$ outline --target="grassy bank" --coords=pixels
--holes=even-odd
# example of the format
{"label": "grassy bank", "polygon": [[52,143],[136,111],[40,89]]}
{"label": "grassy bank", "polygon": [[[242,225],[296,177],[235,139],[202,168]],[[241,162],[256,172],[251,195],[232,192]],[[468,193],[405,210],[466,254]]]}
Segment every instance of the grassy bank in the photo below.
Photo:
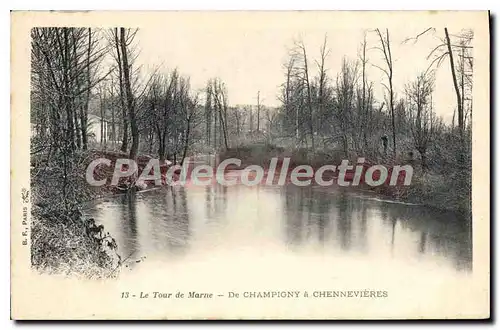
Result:
{"label": "grassy bank", "polygon": [[[418,164],[413,166],[414,172],[411,184],[407,187],[401,186],[389,186],[385,184],[377,187],[372,187],[366,184],[360,184],[358,188],[373,191],[386,198],[425,205],[440,209],[456,212],[469,217],[471,213],[470,196],[470,173],[465,170],[456,169],[441,173],[429,171],[423,172]],[[316,169],[326,164],[337,165],[346,158],[343,152],[338,150],[318,150],[314,151],[303,148],[287,149],[270,144],[262,143],[230,148],[220,154],[220,159],[237,158],[242,161],[242,168],[253,164],[265,167],[269,165],[270,159],[274,157],[282,158],[286,157],[290,158],[290,168],[300,165],[309,165]],[[388,167],[408,164],[405,160],[396,160],[387,159],[379,161],[371,160],[372,164],[382,164]],[[356,164],[358,157],[365,157],[362,155],[350,155],[348,159],[351,165]]]}
{"label": "grassy bank", "polygon": [[85,170],[90,160],[96,156],[94,152],[86,151],[74,155],[71,159],[71,166],[62,167],[58,161],[49,161],[42,156],[32,158],[31,176],[32,184],[31,198],[32,202],[31,239],[31,257],[32,267],[38,271],[45,273],[92,278],[100,278],[116,276],[120,270],[121,258],[117,252],[115,240],[106,232],[105,228],[85,218],[80,210],[82,203],[109,193],[103,190],[90,187],[85,180]]}
{"label": "grassy bank", "polygon": [[33,214],[31,238],[32,242],[31,249],[31,256],[32,266],[40,272],[52,274],[62,274],[72,276],[80,276],[88,278],[105,278],[117,276],[121,257],[116,253],[116,245],[111,237],[105,234],[101,236],[90,229],[89,222],[84,219],[79,211],[68,212],[52,210],[47,212],[42,209],[35,207]]}
{"label": "grassy bank", "polygon": [[440,209],[456,212],[466,217],[472,217],[471,206],[471,189],[470,178],[466,172],[457,171],[448,175],[432,173],[426,173],[415,176],[405,198],[406,201],[426,205]]}
{"label": "grassy bank", "polygon": [[344,158],[342,152],[334,150],[324,151],[313,151],[305,148],[287,149],[270,144],[264,143],[256,143],[256,144],[237,146],[239,147],[230,148],[220,153],[220,159],[235,158],[242,160],[241,168],[245,167],[249,165],[259,165],[265,167],[269,164],[271,158],[275,157],[282,159],[286,157],[290,159],[289,167],[294,167],[300,165],[311,165],[314,169],[326,164],[338,164]]}

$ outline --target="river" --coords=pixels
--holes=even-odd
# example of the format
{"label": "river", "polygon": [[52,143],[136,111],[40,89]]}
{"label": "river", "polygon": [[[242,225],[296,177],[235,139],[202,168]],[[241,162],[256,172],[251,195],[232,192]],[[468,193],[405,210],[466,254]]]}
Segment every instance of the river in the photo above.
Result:
{"label": "river", "polygon": [[[126,261],[120,276],[126,279],[115,291],[127,291],[132,287],[148,292],[155,290],[169,292],[198,290],[226,298],[230,290],[246,295],[263,290],[307,290],[319,295],[329,290],[383,290],[388,292],[387,304],[364,301],[338,300],[331,305],[342,317],[356,317],[359,308],[366,309],[366,315],[393,317],[404,315],[440,315],[446,311],[453,315],[475,292],[472,286],[472,237],[470,224],[454,214],[422,206],[401,204],[378,199],[375,195],[340,188],[284,186],[226,186],[215,184],[207,186],[165,187],[150,191],[101,199],[88,207],[87,214],[95,218],[116,239],[119,253]],[[224,305],[210,305],[173,302],[156,306],[154,311],[149,312],[150,305],[144,305],[144,312],[156,317],[167,309],[188,317],[192,315],[233,315],[230,311],[238,307],[243,316],[271,315],[267,312],[270,307],[277,318],[281,309],[299,317],[331,317],[321,300],[311,300],[308,308],[289,300],[278,306],[271,302],[239,300],[236,306],[231,299],[222,301]]]}
{"label": "river", "polygon": [[166,187],[142,193],[116,196],[98,201],[88,209],[88,214],[102,224],[116,240],[122,257],[137,261],[144,257],[163,261],[167,263],[191,256],[220,251],[244,251],[271,256],[275,253],[295,255],[340,255],[344,258],[389,260],[435,266],[459,272],[471,270],[472,262],[471,228],[468,222],[452,213],[421,206],[402,204],[378,199],[368,193],[358,193],[339,188],[284,186],[280,187],[260,186],[224,186],[216,184],[210,186]]}

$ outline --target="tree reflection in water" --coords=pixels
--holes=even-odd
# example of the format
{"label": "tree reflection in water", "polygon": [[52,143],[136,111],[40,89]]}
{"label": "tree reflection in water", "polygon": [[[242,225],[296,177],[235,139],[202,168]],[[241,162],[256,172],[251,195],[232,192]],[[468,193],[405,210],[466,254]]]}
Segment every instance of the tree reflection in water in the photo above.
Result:
{"label": "tree reflection in water", "polygon": [[357,195],[342,189],[333,190],[314,187],[299,187],[288,185],[278,188],[211,185],[206,187],[173,187],[135,195],[131,194],[112,199],[100,205],[93,216],[116,236],[120,252],[124,256],[131,254],[153,254],[159,257],[180,257],[189,254],[193,245],[207,252],[214,246],[234,250],[243,239],[246,248],[262,250],[262,239],[269,240],[269,246],[283,245],[292,253],[308,248],[326,255],[335,251],[348,256],[361,253],[367,255],[373,252],[377,255],[386,254],[390,258],[429,260],[451,266],[456,269],[469,271],[472,267],[472,238],[470,223],[454,214],[429,208],[381,201]]}

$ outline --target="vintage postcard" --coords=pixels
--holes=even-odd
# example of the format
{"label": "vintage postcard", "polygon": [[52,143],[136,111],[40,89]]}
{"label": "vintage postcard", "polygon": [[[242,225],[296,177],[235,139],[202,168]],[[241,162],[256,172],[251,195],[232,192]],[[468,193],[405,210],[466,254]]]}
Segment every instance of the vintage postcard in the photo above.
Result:
{"label": "vintage postcard", "polygon": [[166,320],[325,319],[329,320],[382,319],[486,319],[490,317],[490,131],[490,55],[488,11],[366,12],[302,11],[24,12],[11,13],[11,158],[11,314],[13,319],[121,319]]}

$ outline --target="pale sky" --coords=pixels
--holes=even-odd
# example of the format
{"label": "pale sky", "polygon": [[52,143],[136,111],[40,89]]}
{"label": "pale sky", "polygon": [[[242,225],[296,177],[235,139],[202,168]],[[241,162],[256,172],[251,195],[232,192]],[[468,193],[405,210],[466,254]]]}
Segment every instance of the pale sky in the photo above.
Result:
{"label": "pale sky", "polygon": [[[401,44],[404,39],[417,35],[431,25],[425,21],[412,21],[411,16],[399,15],[398,21],[388,20],[385,25],[363,26],[368,22],[360,14],[360,20],[347,20],[336,13],[301,12],[281,13],[257,12],[244,14],[243,13],[195,13],[191,15],[169,15],[155,24],[142,25],[135,39],[141,51],[137,61],[147,71],[161,64],[168,69],[178,67],[181,73],[190,76],[193,88],[203,88],[209,78],[219,77],[226,83],[230,104],[256,104],[258,91],[260,91],[262,105],[278,106],[279,87],[285,80],[283,64],[287,59],[287,49],[291,47],[294,39],[302,38],[306,46],[312,75],[316,74],[315,58],[319,60],[321,43],[327,33],[330,52],[326,65],[330,79],[334,79],[340,69],[343,56],[353,60],[357,58],[365,29],[389,27],[394,65],[394,87],[397,94],[402,96],[404,85],[428,68],[430,61],[425,58],[439,42],[437,36],[441,37],[445,34],[442,27],[436,25],[436,38],[429,33],[416,43]],[[445,60],[438,71],[434,98],[436,112],[447,121],[451,121],[456,102],[448,60]],[[385,67],[380,51],[372,48],[380,44],[375,32],[368,32],[368,46],[367,57],[371,63]],[[369,81],[373,81],[378,102],[382,100],[382,82],[388,82],[382,72],[369,64],[367,73]],[[468,28],[460,25],[449,28],[450,33],[459,33],[461,28]]]}

